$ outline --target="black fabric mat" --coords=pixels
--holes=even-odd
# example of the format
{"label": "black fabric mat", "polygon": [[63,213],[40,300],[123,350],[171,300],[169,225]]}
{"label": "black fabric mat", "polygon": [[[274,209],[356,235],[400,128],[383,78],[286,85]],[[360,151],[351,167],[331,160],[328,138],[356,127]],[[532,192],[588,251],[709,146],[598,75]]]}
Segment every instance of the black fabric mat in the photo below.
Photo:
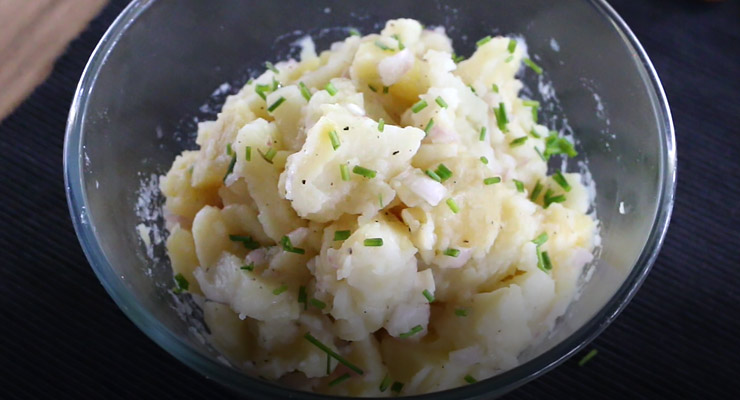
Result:
{"label": "black fabric mat", "polygon": [[[582,368],[577,365],[579,355],[543,377],[509,394],[510,399],[563,398],[740,398],[740,386],[740,136],[740,2],[708,3],[685,0],[615,0],[613,4],[643,43],[661,77],[672,108],[678,138],[679,184],[673,220],[662,252],[645,284],[625,312],[589,348],[599,349],[599,355]],[[97,41],[125,4],[114,0],[57,62],[50,78],[0,126],[0,325],[0,398],[233,398],[233,393],[187,368],[150,341],[122,314],[102,288],[87,263],[73,231],[66,204],[62,174],[62,147],[67,113],[78,78]]]}

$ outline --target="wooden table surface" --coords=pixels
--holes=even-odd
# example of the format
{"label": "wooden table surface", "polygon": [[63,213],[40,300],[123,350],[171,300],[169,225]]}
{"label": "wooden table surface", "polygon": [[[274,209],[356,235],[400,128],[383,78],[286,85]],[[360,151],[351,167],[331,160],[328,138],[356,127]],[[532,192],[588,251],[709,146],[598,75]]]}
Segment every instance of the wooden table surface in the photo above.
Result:
{"label": "wooden table surface", "polygon": [[0,121],[9,114],[39,84],[48,76],[56,59],[64,50],[69,42],[76,37],[101,10],[107,0],[0,0]]}

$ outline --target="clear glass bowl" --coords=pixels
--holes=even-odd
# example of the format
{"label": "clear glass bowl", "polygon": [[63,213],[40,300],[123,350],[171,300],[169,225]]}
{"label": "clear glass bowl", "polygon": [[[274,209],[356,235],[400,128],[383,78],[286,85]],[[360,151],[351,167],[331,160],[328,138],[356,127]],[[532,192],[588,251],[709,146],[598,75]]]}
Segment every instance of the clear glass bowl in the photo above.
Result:
{"label": "clear glass bowl", "polygon": [[[293,391],[248,376],[219,362],[213,350],[199,341],[173,309],[170,266],[160,245],[148,256],[135,228],[141,218],[135,207],[142,178],[165,172],[178,152],[193,147],[194,117],[211,118],[224,94],[219,90],[210,104],[202,105],[224,81],[236,89],[267,60],[275,61],[293,54],[289,44],[303,33],[312,33],[320,49],[345,36],[348,25],[369,33],[385,20],[408,15],[428,25],[444,25],[461,54],[470,54],[477,39],[489,34],[523,34],[559,97],[559,106],[548,111],[557,123],[559,113],[567,117],[579,141],[578,150],[587,161],[598,189],[595,205],[601,224],[602,247],[592,277],[549,339],[527,352],[521,366],[478,383],[426,396],[435,399],[494,397],[505,393],[550,370],[590,342],[620,313],[639,287],[658,254],[672,211],[676,172],[675,140],[668,104],[656,73],[636,38],[610,6],[601,0],[451,1],[423,2],[400,0],[386,3],[363,1],[260,1],[222,0],[217,2],[134,0],[114,22],[93,53],[79,83],[68,120],[64,158],[67,195],[75,229],[89,261],[103,286],[129,318],[160,346],[197,371],[251,397],[323,398],[314,394]],[[150,223],[161,223],[161,219],[150,213]]]}

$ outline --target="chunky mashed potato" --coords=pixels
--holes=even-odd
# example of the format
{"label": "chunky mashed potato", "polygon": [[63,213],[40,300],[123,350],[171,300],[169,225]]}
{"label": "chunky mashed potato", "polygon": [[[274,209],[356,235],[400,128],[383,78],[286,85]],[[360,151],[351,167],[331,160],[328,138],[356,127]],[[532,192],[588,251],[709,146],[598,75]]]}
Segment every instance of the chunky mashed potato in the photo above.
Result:
{"label": "chunky mashed potato", "polygon": [[306,45],[299,61],[280,61],[227,100],[217,120],[199,124],[197,142],[201,149],[181,153],[161,183],[171,226],[167,244],[178,290],[204,296],[203,312],[212,344],[236,365],[264,378],[323,393],[364,396],[425,393],[468,384],[516,366],[521,352],[548,332],[574,296],[577,279],[591,257],[596,221],[586,214],[588,199],[579,174],[548,171],[546,158],[575,156],[571,143],[537,123],[537,103],[517,97],[523,84],[514,75],[523,67],[541,74],[540,68],[529,60],[524,42],[502,37],[482,39],[472,57],[458,61],[445,31],[424,29],[416,20],[390,20],[380,34],[352,35],[319,55]]}

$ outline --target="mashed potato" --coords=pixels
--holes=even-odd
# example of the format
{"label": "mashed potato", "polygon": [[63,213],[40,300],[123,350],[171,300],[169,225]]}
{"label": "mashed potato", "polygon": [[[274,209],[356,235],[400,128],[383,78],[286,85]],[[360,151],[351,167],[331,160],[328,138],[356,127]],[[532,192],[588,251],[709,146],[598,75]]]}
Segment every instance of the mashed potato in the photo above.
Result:
{"label": "mashed potato", "polygon": [[167,244],[178,290],[205,296],[204,313],[212,344],[236,365],[256,375],[322,393],[363,396],[425,393],[468,384],[516,366],[520,353],[547,333],[572,299],[584,264],[591,260],[596,221],[586,215],[588,200],[579,174],[548,171],[547,157],[576,155],[570,143],[536,122],[538,103],[517,97],[523,84],[514,77],[524,64],[538,73],[523,42],[503,37],[482,39],[470,59],[456,60],[450,40],[441,29],[425,30],[416,20],[390,20],[380,34],[352,35],[319,55],[306,45],[299,61],[280,61],[227,100],[217,120],[199,124],[197,141],[200,150],[182,152],[161,182],[171,225]]}

